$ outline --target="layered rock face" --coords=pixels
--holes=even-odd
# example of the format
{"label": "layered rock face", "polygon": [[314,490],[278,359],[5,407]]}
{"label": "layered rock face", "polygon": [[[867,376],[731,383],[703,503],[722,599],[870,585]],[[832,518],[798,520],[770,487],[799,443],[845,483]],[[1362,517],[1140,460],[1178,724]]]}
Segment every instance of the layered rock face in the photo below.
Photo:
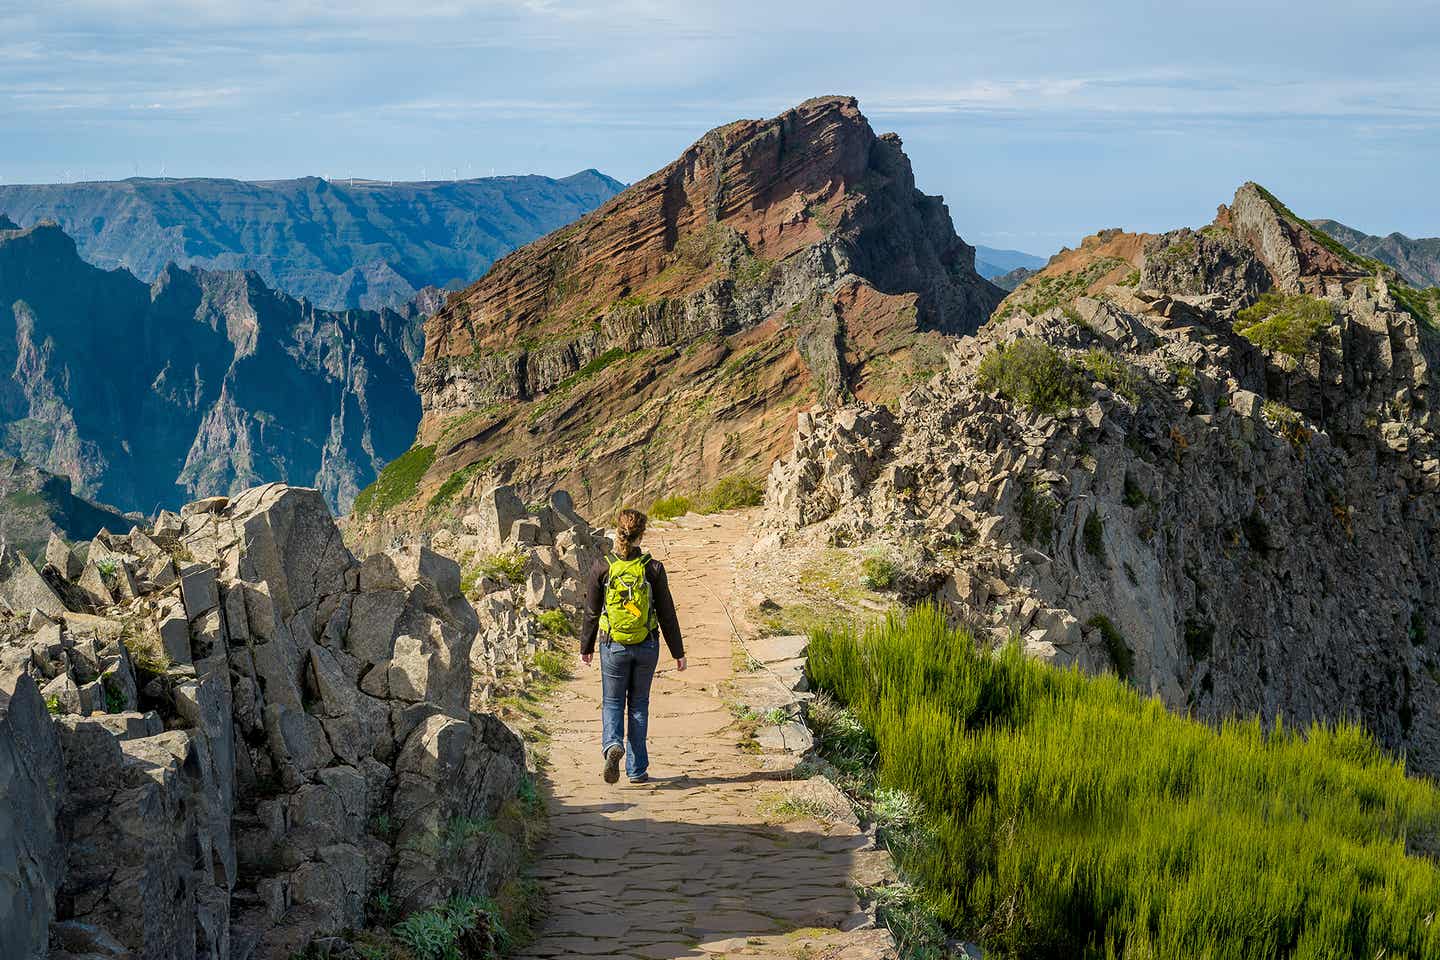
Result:
{"label": "layered rock face", "polygon": [[787,443],[790,406],[846,396],[892,397],[906,379],[938,365],[943,335],[973,331],[999,300],[1002,292],[974,272],[974,250],[956,236],[943,202],[918,192],[898,137],[875,135],[852,98],[815,99],[768,121],[739,121],[710,132],[675,161],[575,224],[505,258],[426,323],[426,353],[416,378],[425,412],[417,444],[433,448],[434,461],[411,506],[421,508],[448,478],[469,482],[456,502],[500,478],[528,491],[559,485],[585,491],[587,508],[609,508],[622,497],[642,501],[668,489],[692,490],[727,472],[762,472]]}
{"label": "layered rock face", "polygon": [[219,271],[255,271],[273,288],[331,310],[401,308],[428,287],[446,288],[470,281],[506,253],[589,212],[621,190],[623,185],[591,169],[562,179],[526,176],[406,183],[310,178],[261,182],[197,178],[39,185],[0,185],[0,208],[26,227],[53,219],[75,238],[85,259],[106,269],[125,268],[147,282],[158,279],[170,263]]}
{"label": "layered rock face", "polygon": [[[54,539],[42,570],[0,563],[0,568],[0,876],[0,954],[12,957],[207,958],[288,958],[319,938],[332,956],[347,956],[341,932],[388,924],[454,896],[489,896],[517,870],[519,842],[503,830],[473,828],[495,822],[526,770],[522,742],[496,718],[469,709],[485,699],[494,673],[537,649],[534,611],[557,604],[567,588],[535,561],[531,605],[509,585],[481,585],[485,622],[462,593],[460,566],[419,544],[358,560],[349,553],[319,492],[274,484],[197,503],[123,536],[103,533],[82,549]],[[570,545],[550,568],[570,579],[595,535],[558,497],[541,518],[518,509],[519,535]],[[516,530],[486,535],[503,547]]]}
{"label": "layered rock face", "polygon": [[166,268],[149,287],[122,270],[104,272],[80,260],[72,240],[53,224],[0,233],[0,432],[2,449],[52,473],[70,477],[77,494],[149,512],[199,496],[232,493],[259,482],[282,480],[316,485],[336,509],[347,510],[356,493],[410,442],[419,414],[411,367],[420,350],[420,310],[327,312],[268,289],[255,274]]}
{"label": "layered rock face", "polygon": [[[1440,456],[1433,408],[1440,335],[1407,308],[1393,276],[1367,275],[1306,239],[1306,230],[1274,199],[1248,183],[1211,226],[1146,239],[1137,282],[1071,297],[1035,316],[1016,309],[954,347],[947,372],[907,395],[896,412],[869,404],[800,416],[795,453],[771,473],[767,522],[781,539],[810,535],[845,544],[871,544],[905,558],[907,595],[936,597],[992,643],[1018,632],[1030,653],[1053,661],[1118,671],[1171,706],[1210,718],[1256,714],[1298,722],[1358,717],[1417,771],[1440,771],[1440,556]],[[1237,313],[1267,292],[1288,291],[1291,299],[1265,301],[1328,318],[1294,355],[1253,343],[1232,329]],[[1025,378],[1063,397],[1052,414],[1021,401]]]}

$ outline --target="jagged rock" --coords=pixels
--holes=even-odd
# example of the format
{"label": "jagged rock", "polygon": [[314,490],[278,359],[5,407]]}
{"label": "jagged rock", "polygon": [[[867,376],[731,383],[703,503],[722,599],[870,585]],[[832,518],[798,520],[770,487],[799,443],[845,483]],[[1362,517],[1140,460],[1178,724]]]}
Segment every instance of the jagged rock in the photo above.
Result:
{"label": "jagged rock", "polygon": [[[1440,636],[1440,576],[1429,547],[1440,533],[1440,511],[1427,478],[1437,453],[1433,398],[1440,344],[1395,297],[1385,276],[1372,276],[1324,246],[1267,194],[1247,183],[1213,226],[1148,239],[1140,291],[1112,286],[1104,298],[1078,294],[1038,315],[1012,310],[951,349],[948,371],[904,397],[895,416],[867,403],[797,417],[794,454],[772,467],[764,524],[782,540],[809,526],[806,536],[840,545],[882,544],[916,568],[912,599],[935,596],[984,640],[1003,642],[1017,630],[1031,655],[1092,670],[1116,670],[1178,710],[1213,719],[1257,713],[1302,725],[1315,719],[1358,718],[1415,771],[1440,771],[1440,673],[1422,637]],[[1071,408],[1036,413],[980,387],[978,366],[996,346],[1023,338],[1043,343],[1083,373]],[[1334,318],[1298,358],[1264,352],[1233,332],[1235,313],[1270,288],[1324,297]]]}
{"label": "jagged rock", "polygon": [[[814,98],[772,119],[739,121],[710,131],[670,165],[637,183],[594,214],[511,255],[468,289],[452,295],[427,325],[426,352],[415,379],[424,410],[415,449],[433,451],[433,459],[411,502],[385,516],[359,517],[367,543],[379,545],[409,524],[435,522],[422,508],[443,488],[461,517],[498,481],[528,496],[560,487],[585,491],[584,509],[607,512],[627,499],[646,503],[663,493],[699,491],[727,473],[758,477],[784,448],[791,407],[802,398],[832,400],[846,393],[892,397],[906,377],[934,372],[945,335],[972,331],[984,321],[1004,293],[974,272],[974,249],[958,237],[941,199],[920,193],[898,136],[875,134],[853,97]],[[547,454],[533,456],[538,436]]]}
{"label": "jagged rock", "polygon": [[65,613],[66,609],[60,598],[40,575],[28,558],[12,547],[4,545],[0,547],[0,601],[18,613],[28,614],[30,610],[37,609],[47,616],[58,617]]}
{"label": "jagged rock", "polygon": [[[440,811],[477,820],[495,816],[524,769],[523,747],[513,733],[467,711],[474,691],[486,683],[469,664],[481,618],[461,594],[457,563],[414,544],[356,563],[317,491],[271,485],[185,511],[179,534],[214,551],[214,561],[187,564],[177,591],[139,577],[99,615],[73,611],[34,617],[34,631],[0,641],[0,720],[0,786],[41,793],[15,803],[50,805],[49,819],[35,815],[38,838],[0,830],[0,872],[7,842],[16,863],[57,856],[65,870],[47,876],[28,866],[12,888],[0,881],[0,899],[17,888],[40,943],[52,918],[57,950],[125,950],[123,955],[226,960],[240,956],[290,956],[319,931],[360,928],[365,922],[365,904],[399,877],[406,903],[417,910],[456,894],[492,895],[516,868],[515,851],[496,841],[471,863],[422,864],[365,829],[372,816],[396,809],[421,826]],[[97,534],[87,570],[135,562],[170,538],[138,530],[123,537]],[[48,731],[64,775],[5,774],[46,742],[38,733],[25,741],[12,720],[24,716]],[[424,766],[424,739],[437,723],[459,725],[440,737],[435,768]],[[55,837],[56,805],[70,828]],[[0,937],[22,929],[0,922]],[[44,707],[47,696],[59,715],[51,720]]]}
{"label": "jagged rock", "polygon": [[88,561],[84,564],[80,577],[75,581],[75,585],[84,595],[90,604],[97,608],[107,607],[114,603],[115,599],[99,568],[94,561]]}
{"label": "jagged rock", "polygon": [[72,580],[78,579],[82,571],[82,565],[68,544],[57,534],[52,531],[45,552],[45,561],[54,566],[66,578]]}
{"label": "jagged rock", "polygon": [[37,686],[29,676],[20,675],[12,690],[0,689],[0,931],[0,956],[22,958],[43,956],[49,940],[49,922],[54,915],[55,901],[64,873],[65,853],[57,822],[65,791],[65,771],[59,739]]}

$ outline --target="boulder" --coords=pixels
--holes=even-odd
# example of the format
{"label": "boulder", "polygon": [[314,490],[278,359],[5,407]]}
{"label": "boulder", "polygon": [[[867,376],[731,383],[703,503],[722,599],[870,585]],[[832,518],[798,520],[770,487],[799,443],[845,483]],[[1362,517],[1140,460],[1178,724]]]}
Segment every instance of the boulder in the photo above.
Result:
{"label": "boulder", "polygon": [[65,771],[59,738],[35,682],[22,674],[11,689],[0,688],[0,956],[18,958],[43,957],[49,940],[49,927],[64,872],[66,854],[56,827],[65,794]]}
{"label": "boulder", "polygon": [[13,610],[26,614],[33,608],[52,618],[62,616],[67,610],[60,598],[25,556],[11,546],[5,545],[0,550],[0,599]]}

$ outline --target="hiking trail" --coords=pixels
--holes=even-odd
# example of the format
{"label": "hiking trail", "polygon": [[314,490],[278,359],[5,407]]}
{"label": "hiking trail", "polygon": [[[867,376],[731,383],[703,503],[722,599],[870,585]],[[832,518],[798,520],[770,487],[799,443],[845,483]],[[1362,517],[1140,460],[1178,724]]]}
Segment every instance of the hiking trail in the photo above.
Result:
{"label": "hiking trail", "polygon": [[[651,697],[649,784],[605,784],[601,778],[599,657],[589,669],[576,661],[576,675],[556,692],[544,720],[553,735],[547,772],[550,833],[532,871],[546,890],[547,905],[534,942],[522,951],[522,958],[624,958],[755,957],[872,960],[894,956],[887,931],[870,926],[852,888],[875,881],[889,860],[858,827],[842,799],[832,819],[814,800],[796,804],[809,782],[795,778],[795,752],[751,753],[756,748],[730,708],[738,700],[766,710],[789,696],[771,669],[736,675],[731,662],[739,604],[733,597],[734,565],[748,548],[753,511],[654,523],[644,546],[666,566],[685,640],[689,668],[681,674],[664,648]],[[762,662],[778,662],[795,651],[767,650],[766,641],[746,639],[749,650]]]}

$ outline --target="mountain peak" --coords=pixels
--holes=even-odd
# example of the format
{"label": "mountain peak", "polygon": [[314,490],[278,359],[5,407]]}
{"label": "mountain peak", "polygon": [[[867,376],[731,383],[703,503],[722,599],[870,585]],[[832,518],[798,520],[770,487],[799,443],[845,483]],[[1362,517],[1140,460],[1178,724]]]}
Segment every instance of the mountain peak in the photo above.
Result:
{"label": "mountain peak", "polygon": [[974,250],[957,236],[943,200],[920,193],[897,137],[876,135],[853,97],[813,98],[770,119],[742,119],[711,129],[669,163],[573,224],[505,257],[427,322],[425,357],[416,378],[426,412],[418,443],[436,447],[434,463],[416,495],[465,490],[492,474],[538,490],[556,485],[588,490],[596,508],[676,489],[693,490],[734,472],[759,477],[784,445],[797,407],[851,396],[892,397],[908,380],[938,369],[944,336],[975,330],[1004,294],[974,271]]}

